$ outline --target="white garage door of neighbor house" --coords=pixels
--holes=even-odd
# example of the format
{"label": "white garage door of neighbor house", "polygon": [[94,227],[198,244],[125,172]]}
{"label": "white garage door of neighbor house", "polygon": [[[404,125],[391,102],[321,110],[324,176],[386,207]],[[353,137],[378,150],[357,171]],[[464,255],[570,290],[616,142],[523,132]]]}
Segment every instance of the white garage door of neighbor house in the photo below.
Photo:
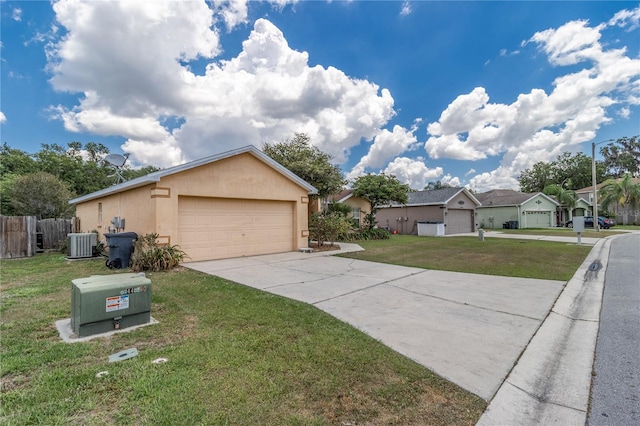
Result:
{"label": "white garage door of neighbor house", "polygon": [[293,220],[294,202],[280,201],[212,198],[189,197],[179,197],[179,245],[190,257],[189,261],[208,260],[293,251]]}
{"label": "white garage door of neighbor house", "polygon": [[453,234],[466,233],[473,232],[473,218],[474,218],[472,210],[458,209],[448,209],[447,213],[445,233],[448,234]]}
{"label": "white garage door of neighbor house", "polygon": [[542,227],[552,227],[551,220],[551,212],[547,211],[526,211],[526,222],[525,226],[529,228]]}

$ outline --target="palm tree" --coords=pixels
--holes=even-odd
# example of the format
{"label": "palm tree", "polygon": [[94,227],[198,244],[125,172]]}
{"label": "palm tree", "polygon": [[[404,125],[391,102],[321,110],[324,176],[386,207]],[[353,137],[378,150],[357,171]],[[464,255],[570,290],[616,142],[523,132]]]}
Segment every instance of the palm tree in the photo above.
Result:
{"label": "palm tree", "polygon": [[573,215],[573,211],[577,205],[578,197],[575,191],[567,189],[558,184],[550,184],[545,187],[543,191],[544,194],[554,196],[559,203],[560,203],[562,208],[566,208],[569,212],[569,216],[567,220],[571,219]]}
{"label": "palm tree", "polygon": [[640,202],[640,183],[635,183],[631,175],[627,172],[622,179],[610,179],[604,182],[599,192],[599,199],[601,204],[604,209],[608,209],[609,205],[620,205],[623,209],[623,225],[628,224],[628,214],[631,206],[637,206]]}

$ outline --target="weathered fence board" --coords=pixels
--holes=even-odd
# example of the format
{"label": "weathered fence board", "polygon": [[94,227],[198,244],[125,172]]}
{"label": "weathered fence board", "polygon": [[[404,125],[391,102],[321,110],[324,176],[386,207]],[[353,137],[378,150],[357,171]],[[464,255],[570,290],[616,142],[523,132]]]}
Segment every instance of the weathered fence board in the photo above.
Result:
{"label": "weathered fence board", "polygon": [[37,233],[42,233],[42,249],[47,250],[53,249],[58,250],[63,246],[69,232],[70,233],[75,232],[74,227],[74,220],[66,219],[42,219],[37,222]]}
{"label": "weathered fence board", "polygon": [[8,258],[31,257],[36,253],[36,231],[37,221],[35,216],[0,216],[0,258]]}

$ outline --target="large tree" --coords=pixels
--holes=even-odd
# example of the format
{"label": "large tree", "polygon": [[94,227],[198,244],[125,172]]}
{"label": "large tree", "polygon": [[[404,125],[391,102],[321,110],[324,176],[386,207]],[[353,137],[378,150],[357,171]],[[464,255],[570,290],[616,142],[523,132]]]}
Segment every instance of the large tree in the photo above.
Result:
{"label": "large tree", "polygon": [[7,175],[16,175],[16,176],[28,174],[38,171],[38,166],[36,162],[28,153],[18,149],[12,148],[6,142],[2,144],[0,150],[0,178],[1,178]]}
{"label": "large tree", "polygon": [[453,186],[451,185],[443,182],[439,180],[435,181],[432,181],[428,182],[426,186],[425,185],[424,190],[434,190],[447,188],[451,188]]}
{"label": "large tree", "polygon": [[628,217],[631,210],[638,207],[640,203],[640,183],[635,183],[631,174],[627,173],[620,179],[610,179],[604,182],[599,191],[599,202],[604,209],[608,209],[611,205],[618,205],[622,207],[623,224],[628,224]]}
{"label": "large tree", "polygon": [[[91,142],[84,144],[77,142],[69,142],[66,148],[58,144],[43,144],[41,150],[33,154],[9,147],[5,142],[0,150],[0,179],[8,184],[13,178],[41,171],[49,173],[55,176],[67,184],[70,190],[79,195],[83,195],[103,189],[115,183],[113,167],[104,163],[103,158],[109,154],[109,149],[101,143]],[[147,174],[159,169],[150,166],[140,169],[134,169],[126,164],[122,172],[127,180]],[[4,193],[3,195],[2,207],[6,206]]]}
{"label": "large tree", "polygon": [[50,173],[42,172],[38,172],[21,176],[15,179],[7,190],[12,211],[10,213],[17,216],[35,216],[39,219],[50,218],[67,218],[72,216],[73,208],[67,202],[75,195],[69,189],[66,183]]}
{"label": "large tree", "polygon": [[604,158],[604,166],[609,177],[616,178],[622,177],[627,173],[637,177],[640,176],[640,136],[637,135],[632,137],[622,137],[615,142],[604,147],[600,151]]}
{"label": "large tree", "polygon": [[294,138],[286,140],[282,142],[272,144],[264,143],[262,151],[274,160],[316,188],[319,192],[315,197],[325,198],[340,191],[345,183],[341,170],[331,162],[332,158],[330,155],[325,153],[318,148],[310,144],[310,139],[305,133],[296,133]]}
{"label": "large tree", "polygon": [[401,183],[394,175],[387,175],[383,173],[377,175],[371,174],[360,176],[353,181],[352,186],[354,196],[363,198],[369,201],[371,205],[371,213],[367,215],[367,220],[369,228],[374,227],[376,223],[375,216],[379,208],[392,202],[405,203],[408,201],[408,193],[410,189],[409,185]]}
{"label": "large tree", "polygon": [[[519,176],[520,190],[526,193],[543,192],[545,188],[551,185],[559,185],[563,188],[570,190],[575,190],[587,187],[592,185],[592,163],[591,158],[582,153],[572,154],[568,152],[564,152],[551,162],[541,162],[535,163],[531,169],[524,170]],[[597,182],[601,182],[605,180],[604,166],[601,162],[597,162],[596,167],[596,178]]]}

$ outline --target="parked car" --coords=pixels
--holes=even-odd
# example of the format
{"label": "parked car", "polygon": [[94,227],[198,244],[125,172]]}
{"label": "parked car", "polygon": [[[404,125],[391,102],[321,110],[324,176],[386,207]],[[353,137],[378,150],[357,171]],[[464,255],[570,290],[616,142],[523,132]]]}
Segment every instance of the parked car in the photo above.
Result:
{"label": "parked car", "polygon": [[[613,226],[615,226],[615,222],[611,219],[599,216],[598,219],[598,223],[599,227],[603,229],[607,229]],[[593,228],[594,224],[593,217],[591,216],[584,216],[584,222],[585,228]],[[573,228],[573,221],[571,220],[565,224],[566,227]]]}

